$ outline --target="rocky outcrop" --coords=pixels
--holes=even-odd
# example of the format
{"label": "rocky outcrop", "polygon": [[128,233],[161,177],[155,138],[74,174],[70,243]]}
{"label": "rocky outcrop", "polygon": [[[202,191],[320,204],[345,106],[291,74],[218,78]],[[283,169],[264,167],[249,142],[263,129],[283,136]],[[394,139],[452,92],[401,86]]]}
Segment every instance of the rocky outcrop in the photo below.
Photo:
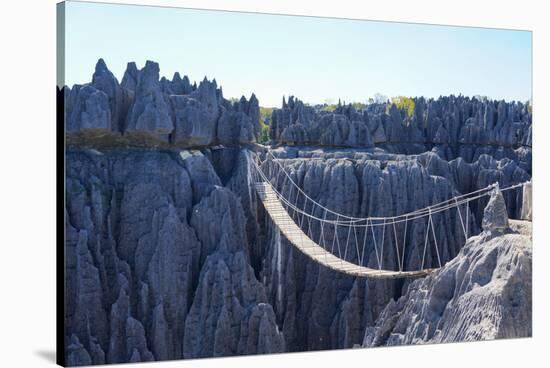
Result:
{"label": "rocky outcrop", "polygon": [[191,222],[202,245],[204,262],[194,300],[185,323],[184,356],[191,358],[235,355],[284,351],[284,339],[276,324],[273,309],[268,304],[263,285],[255,277],[254,272],[249,262],[244,215],[241,205],[231,191],[216,186],[209,195],[194,208]]}
{"label": "rocky outcrop", "polygon": [[[496,159],[490,155],[484,154],[480,155],[475,161],[469,163],[460,157],[448,162],[442,159],[436,154],[430,152],[419,155],[416,157],[427,169],[431,175],[441,176],[452,182],[454,187],[461,193],[467,193],[490,186],[497,183],[503,188],[519,183],[527,182],[531,179],[530,164],[528,168],[509,158]],[[513,190],[503,193],[508,214],[513,218],[520,218],[523,205],[523,195],[521,190]],[[484,208],[487,203],[487,198],[481,198],[471,204],[471,208],[478,219],[482,218]]]}
{"label": "rocky outcrop", "polygon": [[523,187],[523,191],[522,200],[523,200],[521,212],[521,216],[520,218],[524,220],[532,221],[532,183],[530,182]]}
{"label": "rocky outcrop", "polygon": [[179,73],[175,73],[172,81],[160,76],[160,67],[156,62],[148,61],[140,71],[134,62],[129,63],[120,84],[113,74],[109,71],[103,59],[99,59],[91,83],[64,88],[65,116],[69,145],[73,134],[77,134],[80,139],[100,135],[122,136],[125,140],[111,139],[111,146],[154,145],[164,144],[179,147],[201,147],[219,144],[233,145],[255,142],[260,133],[259,118],[259,101],[253,93],[249,100],[243,97],[237,102],[231,102],[223,98],[222,88],[218,88],[216,80],[210,81],[205,78],[199,85],[191,84],[187,76],[181,77]]}
{"label": "rocky outcrop", "polygon": [[508,150],[512,151],[521,147],[531,148],[531,113],[527,106],[519,102],[494,101],[460,96],[441,97],[437,99],[414,98],[414,111],[409,111],[387,103],[367,105],[362,111],[357,111],[351,104],[345,105],[339,104],[333,112],[324,111],[321,106],[310,106],[291,96],[288,103],[284,100],[281,108],[273,110],[270,137],[273,141],[298,145],[318,145],[332,147],[370,147],[375,144],[394,152],[420,153],[432,148],[447,160],[462,157],[470,162],[476,159],[476,153],[484,149],[486,154],[499,150]]}
{"label": "rocky outcrop", "polygon": [[109,107],[111,118],[111,126],[113,131],[120,132],[124,129],[124,116],[126,115],[128,107],[126,101],[128,97],[126,92],[120,86],[113,73],[109,71],[103,59],[99,59],[96,65],[91,84],[94,87],[98,90],[104,92],[108,98]]}
{"label": "rocky outcrop", "polygon": [[[199,152],[162,153],[158,152],[76,150],[67,152],[66,262],[66,361],[73,365],[132,362],[206,356],[205,351],[228,355],[281,352],[285,350],[285,341],[277,326],[273,309],[269,303],[263,286],[256,277],[250,263],[245,216],[239,199],[228,189],[221,187],[221,181],[207,157]],[[219,315],[213,329],[206,328],[217,311]],[[218,284],[211,283],[213,279],[220,280]],[[239,326],[237,333],[232,326]]]}
{"label": "rocky outcrop", "polygon": [[[379,312],[392,297],[401,293],[403,282],[358,280],[318,266],[297,251],[283,238],[277,235],[276,230],[271,230],[271,244],[267,259],[273,261],[267,263],[264,275],[268,281],[272,304],[277,306],[276,310],[288,345],[297,350],[312,350],[348,347],[361,342],[364,325],[375,319]],[[284,160],[292,178],[311,197],[328,208],[354,216],[388,216],[411,211],[449,198],[453,193],[448,181],[441,178],[431,177],[422,166],[414,162],[349,161],[340,159],[314,160]],[[463,239],[452,235],[460,226],[458,215],[452,214],[450,219],[435,218],[439,232],[439,244],[445,244],[442,254],[445,261],[452,259],[463,245]],[[406,269],[418,269],[426,228],[425,223],[419,221],[408,226]],[[376,268],[375,245],[369,236],[365,250],[366,265]],[[383,262],[388,268],[397,267],[396,253],[385,252]],[[436,254],[432,251],[428,256],[430,265],[436,265]],[[387,236],[385,247],[391,250],[393,238]],[[397,238],[404,238],[404,226],[397,229]],[[349,252],[348,260],[358,262],[354,252]],[[314,228],[311,233],[320,234],[320,229]],[[358,237],[363,240],[364,234],[359,229]],[[343,245],[346,234],[339,234]],[[380,228],[377,232],[378,240],[382,237]],[[313,213],[320,218],[324,215],[320,212]]]}
{"label": "rocky outcrop", "polygon": [[81,85],[74,85],[68,96],[66,103],[66,131],[69,133],[83,131],[99,133],[110,133],[113,127],[108,95],[90,85],[79,86]]}
{"label": "rocky outcrop", "polygon": [[121,87],[127,90],[134,92],[136,89],[138,83],[138,79],[139,71],[135,62],[128,62],[127,67],[124,73],[121,83]]}
{"label": "rocky outcrop", "polygon": [[229,145],[236,143],[243,144],[255,141],[255,137],[259,137],[259,107],[257,98],[253,94],[248,102],[243,96],[239,101],[232,104],[225,102],[223,106],[217,129],[217,135],[219,143]]}
{"label": "rocky outcrop", "polygon": [[[272,307],[268,304],[263,287],[255,277],[252,269],[243,252],[230,253],[224,249],[207,257],[200,276],[199,283],[194,301],[185,324],[184,356],[190,358],[226,356],[248,354],[280,352],[286,350],[283,335],[279,332]],[[222,247],[226,247],[226,243],[222,243]]]}
{"label": "rocky outcrop", "polygon": [[[522,164],[513,159],[505,157],[498,159],[486,154],[482,154],[474,162],[468,162],[461,158],[447,161],[435,153],[427,152],[417,155],[392,154],[380,149],[340,149],[292,147],[285,147],[273,151],[282,158],[307,161],[313,159],[317,161],[339,161],[346,160],[357,165],[364,163],[377,163],[382,167],[389,165],[409,166],[415,163],[426,169],[429,175],[445,178],[453,189],[462,194],[478,190],[497,183],[503,188],[519,183],[527,182],[531,179],[530,164]],[[511,218],[521,218],[521,210],[523,206],[523,196],[521,190],[502,192],[506,203],[508,213]],[[479,200],[471,203],[469,207],[478,220],[478,226],[483,215],[483,210],[487,202],[487,198],[480,198]]]}
{"label": "rocky outcrop", "polygon": [[99,133],[105,134],[110,132],[119,133],[123,131],[125,126],[124,122],[130,102],[133,97],[133,93],[121,87],[115,77],[108,69],[103,59],[99,59],[96,65],[91,83],[83,85],[76,85],[70,90],[66,88],[68,95],[65,99],[65,111],[67,132],[72,133],[76,132]]}
{"label": "rocky outcrop", "polygon": [[[191,84],[187,77],[161,78],[158,64],[148,61],[142,70],[130,62],[120,84],[100,59],[91,83],[60,90],[57,94],[65,106],[68,148],[66,160],[66,361],[78,365],[343,348],[363,344],[367,346],[523,336],[530,335],[530,289],[521,286],[530,284],[530,239],[507,226],[521,228],[513,219],[531,218],[530,188],[497,192],[490,198],[480,198],[461,209],[468,217],[469,240],[466,244],[460,215],[455,210],[432,216],[443,269],[420,281],[358,279],[321,267],[293,248],[269,220],[252,187],[251,153],[241,146],[259,137],[259,103],[256,96],[228,101],[215,80]],[[352,216],[390,216],[405,213],[498,183],[501,188],[531,179],[531,115],[525,105],[450,96],[434,100],[416,99],[412,115],[394,105],[372,104],[359,112],[351,105],[340,104],[332,113],[291,98],[273,113],[269,132],[274,142],[286,144],[273,151],[295,182],[313,199],[332,210]],[[392,249],[396,239],[405,239],[404,270],[419,269],[427,229],[425,219],[386,229],[384,249]],[[364,265],[377,267],[375,242],[367,236]],[[430,245],[425,258],[425,267],[438,267],[438,255]],[[397,269],[398,260],[394,251],[383,254],[384,267]],[[303,224],[303,229],[319,235],[317,224]],[[98,147],[86,140],[93,135],[105,144]],[[345,259],[358,263],[358,254],[350,251]],[[144,150],[123,149],[139,141]],[[321,208],[305,208],[321,218]],[[328,237],[334,236],[334,229],[324,229]],[[381,242],[381,227],[374,231]],[[347,236],[336,231],[338,240]],[[363,228],[355,236],[364,238]]]}
{"label": "rocky outcrop", "polygon": [[[175,125],[174,135],[173,139],[176,144],[181,144],[191,146],[203,146],[215,143],[217,124],[220,114],[222,98],[221,91],[217,91],[217,85],[215,80],[211,82],[205,78],[194,91],[187,95],[181,95],[171,94],[170,98]],[[193,88],[187,85],[189,81],[181,82],[181,87],[177,89],[177,79],[171,83],[176,85],[173,89],[184,91],[188,91]],[[173,78],[178,78],[178,74]]]}
{"label": "rocky outcrop", "polygon": [[509,228],[506,205],[504,198],[497,185],[492,192],[488,203],[484,210],[484,214],[482,222],[482,227],[485,239],[503,234]]}
{"label": "rocky outcrop", "polygon": [[[251,155],[243,148],[216,148],[210,150],[173,152],[69,150],[67,158],[67,290],[67,359],[78,364],[152,360],[274,352],[346,348],[362,343],[366,330],[376,325],[380,315],[414,285],[408,281],[356,279],[319,266],[294,249],[272,226],[251,188]],[[503,188],[530,176],[511,159],[481,158],[472,164],[459,159],[448,162],[434,153],[411,156],[394,154],[378,149],[309,149],[283,147],[274,151],[296,182],[315,200],[339,212],[357,216],[385,216],[408,212],[485,186],[495,179]],[[443,217],[433,217],[442,262],[451,264],[464,245],[460,217],[451,211]],[[427,224],[417,221],[396,229],[398,238],[406,237],[405,270],[418,268]],[[523,207],[521,193],[503,192],[508,216],[517,219]],[[470,206],[469,234],[477,234],[482,228],[483,207]],[[376,266],[374,244],[369,237],[364,256],[367,265]],[[396,254],[389,252],[383,256],[386,267],[397,267]],[[426,256],[426,265],[437,266],[437,255],[431,246]],[[391,250],[393,237],[386,238],[385,248]],[[308,209],[320,216],[319,209]]]}
{"label": "rocky outcrop", "polygon": [[465,246],[456,257],[443,268],[425,278],[412,283],[405,294],[396,301],[391,301],[380,315],[375,325],[366,329],[363,346],[393,345],[485,340],[489,339],[527,337],[532,335],[532,301],[531,286],[532,260],[530,232],[520,233],[504,227],[507,221],[501,195],[496,190],[485,210],[483,222],[484,231],[478,236],[470,238]]}
{"label": "rocky outcrop", "polygon": [[136,87],[134,104],[130,108],[126,120],[126,132],[130,133],[135,132],[145,133],[163,140],[168,141],[168,135],[173,131],[174,127],[170,114],[169,106],[162,91],[159,82],[159,64],[147,60],[145,67],[139,73]]}
{"label": "rocky outcrop", "polygon": [[[288,104],[283,96],[282,108],[273,110],[269,132],[270,138],[277,139],[282,136],[285,129],[294,124],[299,124],[305,127],[309,127],[316,114],[315,110],[311,107],[306,105],[301,101],[292,96],[290,96]],[[309,139],[304,142],[310,142],[309,137],[302,137]],[[294,141],[302,143],[305,141]],[[285,139],[291,138],[288,135]]]}
{"label": "rocky outcrop", "polygon": [[[489,158],[471,164],[459,159],[448,162],[433,153],[416,156],[394,155],[381,150],[333,149],[310,149],[282,147],[274,152],[282,161],[294,180],[312,198],[328,208],[354,216],[388,216],[409,212],[449,198],[457,194],[484,188],[494,180],[502,183],[501,187],[528,180],[529,175],[507,158],[500,161]],[[371,326],[389,301],[397,298],[407,290],[408,281],[387,281],[354,279],[316,265],[292,247],[267,221],[268,248],[262,276],[266,280],[268,293],[289,350],[310,350],[351,347],[362,342],[365,326]],[[463,246],[465,241],[459,215],[456,211],[450,211],[444,216],[434,215],[437,240],[444,264],[454,258]],[[419,269],[427,225],[424,221],[409,222],[406,237],[405,269]],[[470,203],[469,234],[477,234],[481,229],[483,210],[487,200],[480,199]],[[520,190],[506,192],[506,211],[518,219],[522,201]],[[365,257],[367,266],[377,267],[373,240],[369,236],[366,243]],[[384,263],[389,268],[397,268],[395,253],[389,252],[384,257]],[[428,248],[429,266],[437,267],[438,263],[434,246]],[[393,236],[387,235],[384,249],[395,247]],[[405,239],[404,226],[396,226],[397,239]],[[319,218],[324,214],[317,208],[308,208]],[[357,262],[354,251],[348,254],[348,260]],[[324,228],[326,235],[330,240],[332,230]],[[318,235],[321,229],[313,227],[311,232]],[[363,233],[358,229],[358,238],[363,239]],[[285,186],[283,192],[288,193],[289,187]],[[382,238],[379,231],[376,238]],[[345,234],[340,235],[345,242]]]}

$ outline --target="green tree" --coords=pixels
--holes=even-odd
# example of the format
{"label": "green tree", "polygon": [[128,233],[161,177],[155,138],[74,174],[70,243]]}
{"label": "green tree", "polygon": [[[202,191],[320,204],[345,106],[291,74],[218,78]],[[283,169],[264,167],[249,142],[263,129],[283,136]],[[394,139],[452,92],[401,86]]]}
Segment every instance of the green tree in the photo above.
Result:
{"label": "green tree", "polygon": [[273,108],[267,107],[261,107],[260,105],[260,136],[258,142],[263,144],[269,141],[269,127],[270,125]]}
{"label": "green tree", "polygon": [[[404,111],[407,115],[408,117],[412,117],[414,113],[415,105],[415,103],[413,99],[409,97],[401,96],[391,97],[391,104],[394,104],[399,110]],[[388,111],[391,106],[392,105],[388,105],[386,109],[386,113]]]}
{"label": "green tree", "polygon": [[325,104],[322,109],[323,111],[332,112],[337,108],[337,105],[335,104]]}

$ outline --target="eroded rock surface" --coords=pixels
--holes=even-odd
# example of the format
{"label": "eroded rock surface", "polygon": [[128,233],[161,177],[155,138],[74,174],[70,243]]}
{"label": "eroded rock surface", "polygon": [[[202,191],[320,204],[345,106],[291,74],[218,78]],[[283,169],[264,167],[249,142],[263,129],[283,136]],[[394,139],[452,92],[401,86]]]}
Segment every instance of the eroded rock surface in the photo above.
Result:
{"label": "eroded rock surface", "polygon": [[366,329],[363,346],[393,345],[485,340],[489,339],[527,337],[532,335],[532,296],[531,292],[532,256],[530,234],[511,231],[503,232],[504,221],[500,216],[504,208],[500,203],[501,197],[495,194],[489,203],[484,220],[484,231],[478,236],[472,237],[456,257],[443,268],[425,278],[412,283],[405,294],[396,301],[391,301],[380,315],[375,325]]}
{"label": "eroded rock surface", "polygon": [[339,103],[334,111],[326,111],[320,106],[309,106],[291,95],[288,101],[284,100],[281,108],[273,110],[270,128],[270,138],[277,143],[300,145],[312,145],[334,147],[369,147],[377,145],[395,153],[420,153],[433,148],[439,155],[447,160],[460,157],[470,162],[482,153],[490,153],[512,155],[514,150],[521,148],[530,149],[532,140],[531,113],[527,105],[517,102],[494,101],[460,96],[441,97],[437,99],[414,98],[414,110],[410,112],[390,103],[372,103],[359,111],[351,104],[347,105]]}
{"label": "eroded rock surface", "polygon": [[[142,70],[130,62],[120,84],[101,59],[90,83],[60,90],[57,94],[64,103],[68,140],[76,136],[85,139],[67,150],[66,197],[66,362],[77,365],[342,348],[383,345],[530,336],[530,238],[525,227],[512,219],[531,218],[530,186],[480,199],[461,209],[471,237],[466,244],[461,218],[455,210],[433,216],[443,269],[420,281],[358,279],[319,266],[292,247],[271,222],[253,190],[250,145],[259,135],[259,102],[256,96],[228,101],[214,79],[193,83],[176,73],[171,80],[160,76],[159,65],[148,61]],[[358,112],[352,105],[339,105],[334,112],[321,111],[292,97],[273,112],[270,134],[273,142],[284,144],[273,150],[294,181],[313,199],[332,210],[352,216],[390,216],[405,213],[498,183],[500,189],[531,179],[531,115],[526,105],[449,96],[436,100],[416,99],[412,116],[393,105],[373,104]],[[405,240],[404,269],[419,269],[427,229],[425,219],[387,230],[384,247],[391,250],[396,238]],[[377,268],[374,242],[367,236],[363,264]],[[432,245],[425,256],[425,267],[438,267],[438,256]],[[386,269],[398,268],[396,254],[388,251],[382,257]],[[91,136],[107,141],[106,147],[89,148]],[[319,235],[318,225],[303,224],[303,229]],[[360,256],[352,251],[347,259],[357,262]],[[321,218],[320,208],[305,208]],[[142,149],[126,149],[138,140]],[[282,192],[291,193],[287,182]],[[335,230],[325,229],[330,238]],[[381,227],[375,233],[381,240]]]}
{"label": "eroded rock surface", "polygon": [[[285,341],[276,324],[273,308],[269,305],[263,285],[258,281],[250,264],[245,215],[240,201],[232,191],[223,187],[209,160],[200,152],[155,152],[78,150],[67,152],[66,271],[67,298],[65,321],[67,336],[66,360],[73,365],[115,363],[209,356],[214,352],[218,355],[228,355],[281,352],[285,350]],[[218,321],[209,329],[205,327],[213,321]]]}
{"label": "eroded rock surface", "polygon": [[[67,155],[67,316],[67,359],[75,364],[152,360],[352,347],[363,342],[366,330],[373,327],[384,311],[412,287],[410,281],[357,279],[319,266],[294,249],[273,227],[251,187],[250,152],[235,148],[212,149],[174,152],[109,150],[72,150]],[[468,163],[460,159],[448,162],[433,153],[414,156],[392,154],[379,149],[359,150],[330,150],[281,148],[274,151],[296,182],[315,200],[336,211],[357,216],[384,216],[407,212],[447,199],[457,194],[477,189],[491,179],[514,183],[530,175],[507,159]],[[442,262],[452,265],[464,244],[460,219],[455,211],[433,218]],[[396,227],[397,236],[406,238],[405,269],[418,269],[427,223],[419,221],[408,224],[406,236],[404,227]],[[469,220],[469,234],[477,234],[482,228],[483,208],[471,205]],[[523,207],[521,191],[506,199],[506,211],[513,219]],[[376,268],[374,244],[369,238],[365,249],[365,263]],[[387,251],[383,262],[388,268],[397,267],[396,254]],[[432,246],[426,256],[426,266],[437,266],[436,254]],[[392,249],[393,237],[386,238],[386,249]]]}
{"label": "eroded rock surface", "polygon": [[99,58],[91,83],[63,88],[65,108],[65,117],[68,137],[79,132],[80,139],[109,133],[126,138],[125,144],[155,145],[160,143],[180,147],[203,147],[220,143],[230,145],[255,142],[260,133],[259,120],[259,102],[254,93],[248,100],[243,96],[240,100],[232,102],[224,98],[222,90],[214,80],[210,81],[205,77],[199,84],[191,84],[187,76],[181,77],[179,73],[175,73],[172,81],[160,76],[160,65],[149,60],[140,71],[134,62],[129,63],[120,84],[116,78],[109,70],[104,60]]}

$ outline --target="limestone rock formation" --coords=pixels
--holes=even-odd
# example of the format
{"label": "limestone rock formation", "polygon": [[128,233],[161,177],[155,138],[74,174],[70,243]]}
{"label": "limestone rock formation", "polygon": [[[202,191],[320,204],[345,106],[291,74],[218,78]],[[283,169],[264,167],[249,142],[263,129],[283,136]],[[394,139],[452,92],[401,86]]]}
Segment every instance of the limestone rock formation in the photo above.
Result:
{"label": "limestone rock formation", "polygon": [[217,136],[219,143],[228,145],[235,144],[244,144],[248,142],[254,142],[259,135],[259,102],[253,93],[249,102],[243,97],[237,102],[232,103],[225,102],[221,109],[221,115],[218,123],[217,132]]}
{"label": "limestone rock formation", "polygon": [[174,135],[174,141],[179,144],[185,144],[191,146],[208,145],[214,143],[216,128],[216,117],[212,118],[208,118],[206,112],[202,108],[202,104],[198,101],[190,97],[179,95],[171,95],[170,100],[173,113],[175,126]]}
{"label": "limestone rock formation", "polygon": [[283,143],[288,144],[302,143],[309,142],[309,137],[308,139],[307,133],[304,127],[300,123],[296,123],[285,128],[282,133],[280,138]]}
{"label": "limestone rock formation", "polygon": [[[251,190],[250,155],[243,148],[214,148],[210,150],[172,152],[69,150],[67,162],[67,283],[69,292],[67,300],[67,359],[77,364],[168,359],[216,355],[340,348],[361,344],[366,331],[377,326],[381,314],[416,284],[402,281],[357,279],[323,268],[298,252],[273,228]],[[502,187],[531,177],[512,160],[504,158],[499,161],[483,154],[474,164],[458,159],[448,162],[434,153],[410,156],[389,153],[379,149],[305,149],[297,147],[282,147],[274,151],[296,182],[315,200],[334,210],[356,216],[384,216],[407,212],[499,181]],[[452,265],[464,244],[460,219],[455,212],[444,218],[434,217],[442,261]],[[405,269],[417,269],[426,229],[425,222],[410,223],[406,235],[409,246],[405,255]],[[503,192],[507,213],[513,218],[518,218],[524,203],[520,193]],[[481,229],[485,202],[470,208],[469,234],[477,234]],[[366,244],[366,263],[375,267],[374,244],[369,239]],[[436,255],[432,249],[427,253],[426,265],[437,266]],[[384,258],[384,264],[395,268],[397,260],[389,251]],[[404,236],[404,227],[396,227],[398,238]],[[392,246],[391,239],[387,239],[386,249]]]}
{"label": "limestone rock formation", "polygon": [[161,140],[168,141],[168,136],[174,128],[174,125],[170,115],[169,106],[161,90],[159,82],[159,65],[151,61],[147,61],[145,66],[139,73],[135,93],[135,100],[128,113],[126,120],[126,131],[130,133],[135,132],[143,132]]}
{"label": "limestone rock formation", "polygon": [[121,87],[128,90],[133,91],[135,91],[137,87],[139,71],[135,62],[128,62],[127,65],[125,72],[121,81]]}
{"label": "limestone rock formation", "polygon": [[179,73],[175,73],[172,80],[161,77],[159,64],[149,60],[140,71],[132,61],[128,65],[120,84],[102,59],[98,59],[91,83],[64,89],[65,116],[68,135],[79,133],[104,135],[109,133],[122,134],[126,139],[126,143],[142,146],[162,143],[179,147],[203,147],[219,144],[233,145],[255,142],[260,133],[259,116],[259,101],[253,93],[248,101],[244,96],[237,102],[231,102],[223,98],[222,88],[218,88],[216,80],[203,79],[199,85],[191,84],[187,76],[181,77]]}
{"label": "limestone rock formation", "polygon": [[414,109],[411,113],[398,108],[395,104],[375,103],[368,105],[358,112],[353,105],[337,105],[335,110],[331,112],[324,111],[321,106],[309,106],[291,95],[288,103],[284,100],[281,108],[273,111],[272,122],[270,128],[270,138],[279,143],[291,142],[296,145],[311,144],[325,146],[369,147],[375,143],[395,152],[421,153],[435,146],[447,161],[461,156],[469,162],[475,160],[471,152],[482,149],[490,154],[498,150],[512,150],[523,148],[530,150],[531,142],[531,114],[526,105],[519,102],[511,102],[484,100],[459,96],[442,97],[436,100],[432,99],[414,98]]}
{"label": "limestone rock formation", "polygon": [[[380,151],[349,149],[311,149],[282,147],[274,152],[282,161],[294,180],[312,198],[331,209],[355,216],[387,216],[404,213],[436,203],[460,193],[466,193],[491,185],[482,176],[500,178],[502,187],[527,180],[530,176],[510,160],[468,163],[460,159],[447,162],[434,154],[421,155],[415,158]],[[318,266],[297,251],[272,228],[268,228],[269,248],[264,276],[267,280],[268,292],[282,327],[288,347],[298,350],[306,350],[351,347],[362,342],[365,327],[373,324],[388,302],[404,293],[409,282],[400,282],[373,280],[356,280]],[[457,212],[452,211],[443,217],[434,216],[437,232],[443,263],[453,259],[464,245],[463,229]],[[426,222],[410,223],[407,232],[407,252],[405,256],[406,269],[418,269],[425,236]],[[481,228],[483,208],[487,200],[471,204],[469,234],[477,234]],[[522,203],[521,196],[514,191],[505,193],[507,211],[518,217],[517,207]],[[373,239],[367,238],[366,247],[367,266],[376,267]],[[396,267],[396,259],[390,251],[383,261],[389,268]],[[437,267],[437,259],[434,249],[430,248],[427,255],[431,267]],[[320,290],[314,294],[305,296],[298,290]],[[399,239],[404,237],[404,228],[397,226],[396,231]],[[392,238],[386,238],[386,249],[393,247]],[[319,218],[324,215],[319,210],[311,209]],[[357,237],[362,238],[360,229]],[[320,230],[314,228],[313,234]]]}
{"label": "limestone rock formation", "polygon": [[[221,181],[206,155],[199,152],[184,151],[177,153],[115,150],[103,153],[96,150],[75,150],[67,153],[67,206],[66,279],[67,291],[65,323],[67,329],[66,360],[74,365],[173,359],[195,356],[192,348],[186,353],[184,341],[207,331],[192,326],[202,326],[209,321],[210,315],[201,312],[197,288],[202,288],[223,304],[228,293],[236,296],[240,306],[232,303],[225,306],[236,313],[231,318],[221,317],[220,323],[239,324],[241,330],[235,340],[229,330],[219,331],[211,346],[200,345],[205,349],[231,355],[285,351],[284,337],[278,330],[273,309],[269,304],[264,289],[250,265],[245,216],[240,202],[233,192],[221,186]],[[230,268],[227,274],[233,280],[212,291],[206,275],[221,272],[223,263]],[[232,351],[223,350],[225,346],[233,346]]]}
{"label": "limestone rock formation", "polygon": [[505,200],[497,186],[492,192],[488,203],[484,210],[484,214],[482,222],[482,228],[487,237],[492,237],[504,233],[508,228],[508,217]]}
{"label": "limestone rock formation", "polygon": [[[76,144],[68,146],[66,161],[66,350],[66,362],[76,365],[343,348],[363,344],[367,346],[524,336],[530,335],[530,240],[513,219],[531,218],[531,189],[504,191],[472,202],[460,212],[468,215],[469,239],[465,247],[461,218],[455,210],[433,216],[443,269],[420,281],[357,279],[319,266],[292,247],[270,221],[254,193],[251,145],[259,135],[259,100],[254,96],[228,101],[214,79],[195,83],[177,73],[170,79],[161,76],[158,64],[149,62],[140,70],[130,62],[120,84],[100,59],[91,83],[58,90],[59,101],[65,106],[67,137],[106,137],[107,148]],[[498,183],[501,188],[531,180],[531,114],[524,104],[451,96],[432,99],[416,98],[412,114],[393,105],[371,104],[362,109],[340,103],[332,113],[291,97],[273,112],[269,135],[275,143],[287,144],[272,150],[293,179],[311,198],[332,210],[352,216],[390,216],[405,213]],[[426,232],[424,219],[394,228],[396,236],[407,241],[404,269],[419,269]],[[375,244],[369,236],[365,245],[365,265],[376,267]],[[397,268],[396,253],[386,252],[382,262],[389,268]],[[430,247],[424,264],[437,267],[437,253]],[[384,238],[386,250],[394,246],[392,237]],[[318,216],[323,216],[321,208],[306,208]],[[125,148],[139,141],[145,149]],[[375,229],[378,240],[383,229]],[[287,181],[282,193],[290,191]],[[353,251],[348,258],[358,261]]]}
{"label": "limestone rock formation", "polygon": [[[282,258],[282,266],[271,265],[266,270],[272,295],[272,305],[283,304],[281,318],[286,341],[299,346],[303,349],[325,349],[337,347],[349,347],[361,342],[362,331],[354,331],[350,336],[337,334],[338,329],[355,329],[354,322],[361,321],[361,326],[376,317],[380,310],[391,297],[400,290],[402,284],[391,281],[358,281],[354,287],[354,279],[318,266],[293,249],[286,240],[272,236],[273,241],[268,259]],[[423,167],[417,164],[404,162],[389,163],[384,167],[377,161],[360,161],[353,163],[347,160],[328,159],[324,160],[307,160],[295,159],[285,163],[293,179],[315,200],[336,211],[356,216],[384,216],[411,211],[448,198],[452,193],[448,182],[430,177]],[[418,255],[422,248],[426,226],[420,222],[409,227],[408,250],[405,269],[416,269],[420,266]],[[447,244],[442,252],[445,260],[452,259],[462,245],[459,239],[452,235],[460,226],[458,217],[454,217],[451,224],[443,224],[442,219],[436,219],[438,226],[442,228],[440,243]],[[365,249],[367,265],[376,268],[374,242],[369,237]],[[394,253],[389,252],[384,255],[384,262],[389,268],[396,267],[397,261]],[[362,296],[360,303],[345,301],[352,290]],[[309,296],[301,296],[297,290],[303,289],[319,290]],[[436,255],[432,251],[428,256],[430,264],[434,264]],[[403,237],[404,227],[397,229],[399,239]],[[304,285],[297,286],[295,280],[304,280]],[[386,239],[386,247],[392,246],[391,239]],[[344,321],[353,314],[357,320]],[[283,290],[282,295],[277,296],[278,287]],[[282,246],[281,256],[275,250]],[[335,324],[346,323],[337,329]],[[381,228],[376,236],[381,239]],[[320,229],[314,228],[313,233],[318,233]],[[359,232],[358,237],[363,239],[363,233]],[[347,312],[341,312],[339,308],[344,308]],[[335,314],[341,321],[335,321]],[[316,216],[324,216],[319,211]],[[346,234],[340,234],[343,240]],[[366,294],[369,298],[363,301]],[[282,245],[275,244],[282,241]]]}
{"label": "limestone rock formation", "polygon": [[[215,143],[216,135],[217,121],[219,118],[219,107],[222,97],[218,92],[215,80],[211,82],[205,78],[196,90],[187,94],[178,95],[174,94],[170,96],[175,123],[174,138],[175,143],[191,146],[200,146],[209,145]],[[182,87],[178,88],[178,80],[179,75],[175,75],[173,83],[175,86],[176,91],[187,92],[192,88],[187,85],[188,81],[179,83]]]}
{"label": "limestone rock formation", "polygon": [[247,262],[245,254],[241,251],[232,254],[225,250],[221,250],[207,257],[201,273],[195,299],[191,308],[185,325],[184,356],[191,358],[224,356],[285,351],[284,336],[278,331],[273,310],[270,305],[266,304],[266,297],[262,286],[255,278],[252,269]]}
{"label": "limestone rock formation", "polygon": [[221,185],[221,182],[211,163],[203,153],[199,151],[182,151],[179,158],[183,161],[183,165],[190,178],[192,190],[190,194],[192,195],[192,203],[195,204],[199,202],[202,198],[210,194],[211,191],[217,186]]}
{"label": "limestone rock formation", "polygon": [[[458,256],[438,271],[409,285],[407,292],[396,301],[392,300],[380,315],[374,326],[367,328],[362,346],[393,345],[485,340],[489,339],[531,336],[532,332],[532,302],[531,285],[532,257],[530,235],[512,232],[495,234],[489,238],[485,232],[494,230],[490,227],[480,235],[470,238]],[[490,204],[487,214],[491,219],[486,221],[487,224],[496,219],[493,210],[497,206],[501,209],[499,195],[492,197],[496,203]]]}
{"label": "limestone rock formation", "polygon": [[112,131],[121,132],[124,124],[124,118],[127,108],[125,105],[124,100],[125,96],[123,91],[113,73],[109,71],[105,62],[103,59],[99,59],[96,65],[91,84],[94,87],[98,90],[103,92],[108,96],[109,108],[112,121],[111,122]]}
{"label": "limestone rock formation", "polygon": [[291,96],[288,102],[283,98],[282,108],[273,110],[270,128],[270,137],[273,139],[278,139],[287,127],[298,122],[305,127],[308,126],[315,116],[315,110],[311,107],[306,105],[301,101]]}
{"label": "limestone rock formation", "polygon": [[530,181],[523,187],[523,191],[522,198],[523,200],[521,210],[521,214],[520,218],[524,220],[527,220],[532,221],[532,184]]}
{"label": "limestone rock formation", "polygon": [[66,120],[66,128],[67,132],[88,132],[92,131],[98,133],[109,133],[112,129],[112,119],[108,95],[92,86],[88,85],[81,86],[76,84],[69,92],[67,104],[70,108],[66,110],[67,117]]}

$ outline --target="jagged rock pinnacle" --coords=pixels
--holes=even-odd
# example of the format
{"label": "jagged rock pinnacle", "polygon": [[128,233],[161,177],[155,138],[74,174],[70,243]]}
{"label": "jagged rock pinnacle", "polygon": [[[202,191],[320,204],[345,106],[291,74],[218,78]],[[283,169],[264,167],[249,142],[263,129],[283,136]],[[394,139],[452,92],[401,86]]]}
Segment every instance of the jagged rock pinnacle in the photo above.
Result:
{"label": "jagged rock pinnacle", "polygon": [[489,201],[484,211],[484,216],[482,222],[482,227],[485,233],[491,236],[504,233],[508,226],[508,215],[504,198],[497,184],[497,185],[493,190]]}

